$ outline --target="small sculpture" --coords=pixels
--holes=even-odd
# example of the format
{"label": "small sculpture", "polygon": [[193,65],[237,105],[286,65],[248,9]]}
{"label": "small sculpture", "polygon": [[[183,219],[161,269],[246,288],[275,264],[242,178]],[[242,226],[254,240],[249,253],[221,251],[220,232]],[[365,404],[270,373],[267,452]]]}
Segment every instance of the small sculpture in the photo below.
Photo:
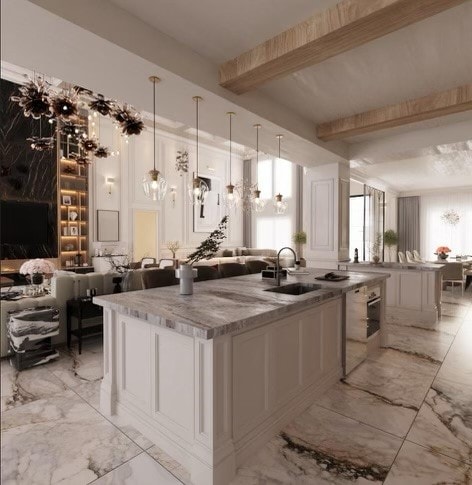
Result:
{"label": "small sculpture", "polygon": [[358,248],[355,248],[354,255],[354,263],[359,263],[358,252]]}

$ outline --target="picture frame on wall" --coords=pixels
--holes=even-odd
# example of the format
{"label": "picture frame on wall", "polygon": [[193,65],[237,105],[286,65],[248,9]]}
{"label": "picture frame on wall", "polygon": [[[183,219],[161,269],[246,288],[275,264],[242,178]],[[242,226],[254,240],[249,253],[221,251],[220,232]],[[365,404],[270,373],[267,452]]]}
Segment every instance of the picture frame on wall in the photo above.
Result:
{"label": "picture frame on wall", "polygon": [[203,180],[208,186],[209,190],[206,198],[204,204],[193,206],[193,229],[195,233],[208,233],[214,230],[220,221],[222,212],[221,188],[222,186],[221,179],[218,177],[206,175],[199,175],[199,178]]}
{"label": "picture frame on wall", "polygon": [[119,211],[109,210],[97,210],[97,240],[103,242],[115,242],[119,241]]}
{"label": "picture frame on wall", "polygon": [[72,205],[72,200],[70,195],[63,195],[62,198],[62,204],[68,206]]}

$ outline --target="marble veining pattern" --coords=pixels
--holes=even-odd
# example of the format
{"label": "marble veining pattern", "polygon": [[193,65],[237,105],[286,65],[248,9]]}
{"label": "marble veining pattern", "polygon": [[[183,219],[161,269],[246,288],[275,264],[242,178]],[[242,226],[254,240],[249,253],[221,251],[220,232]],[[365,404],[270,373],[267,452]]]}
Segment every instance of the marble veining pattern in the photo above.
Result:
{"label": "marble veining pattern", "polygon": [[[471,454],[472,360],[472,299],[450,297],[451,304],[463,308],[454,316],[446,316],[443,320],[451,324],[448,332],[433,330],[423,335],[441,333],[456,336],[441,364],[403,350],[384,349],[360,365],[346,380],[333,386],[309,409],[292,422],[238,470],[233,485],[305,484],[355,484],[418,485],[472,485]],[[2,361],[2,401],[6,408],[2,415],[2,484],[71,484],[104,483],[117,484],[178,483],[191,484],[189,472],[119,417],[106,418],[99,413],[99,389],[102,373],[102,351],[100,341],[86,340],[82,355],[60,349],[61,357],[58,361],[17,373],[6,360]],[[413,424],[405,437],[413,417]]]}
{"label": "marble veining pattern", "polygon": [[336,283],[315,280],[315,276],[322,276],[326,271],[309,268],[310,275],[289,276],[282,284],[288,284],[296,282],[320,284],[321,289],[297,296],[264,291],[274,286],[272,282],[265,281],[257,274],[194,283],[194,295],[180,296],[178,286],[173,286],[123,293],[119,295],[107,295],[94,298],[94,302],[123,314],[146,320],[153,324],[173,329],[182,334],[208,339],[243,329],[252,325],[261,324],[304,309],[307,305],[320,303],[367,284],[377,284],[390,277],[381,273],[373,274],[347,272],[350,279]]}

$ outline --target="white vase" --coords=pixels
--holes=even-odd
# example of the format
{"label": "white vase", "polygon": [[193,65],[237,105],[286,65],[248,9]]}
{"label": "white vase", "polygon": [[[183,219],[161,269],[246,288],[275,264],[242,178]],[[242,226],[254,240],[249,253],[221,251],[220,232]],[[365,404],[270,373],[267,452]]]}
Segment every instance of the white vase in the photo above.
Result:
{"label": "white vase", "polygon": [[180,295],[189,295],[193,294],[193,279],[198,275],[197,270],[192,267],[191,265],[187,264],[181,264],[179,268],[175,270],[176,277],[180,279]]}

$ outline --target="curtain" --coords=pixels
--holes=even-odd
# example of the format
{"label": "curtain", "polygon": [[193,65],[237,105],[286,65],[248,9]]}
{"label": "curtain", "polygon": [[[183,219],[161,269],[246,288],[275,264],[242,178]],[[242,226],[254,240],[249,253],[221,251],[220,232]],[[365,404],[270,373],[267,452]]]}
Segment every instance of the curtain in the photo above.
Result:
{"label": "curtain", "polygon": [[398,197],[398,236],[399,240],[398,245],[398,251],[402,252],[407,251],[419,250],[420,246],[420,199],[417,195],[412,197]]}
{"label": "curtain", "polygon": [[[421,196],[420,202],[421,226],[421,232],[422,236],[421,245],[421,253],[422,257],[428,260],[436,259],[435,253],[438,246],[448,246],[451,250],[451,255],[472,255],[472,188],[471,190],[436,194]],[[455,220],[458,215],[458,221],[454,224],[450,222]],[[453,217],[447,217],[448,212]]]}
{"label": "curtain", "polygon": [[364,260],[368,261],[372,260],[372,250],[376,240],[380,238],[380,256],[383,261],[383,244],[384,222],[385,198],[385,193],[368,185],[364,185],[364,247],[363,256]]}

